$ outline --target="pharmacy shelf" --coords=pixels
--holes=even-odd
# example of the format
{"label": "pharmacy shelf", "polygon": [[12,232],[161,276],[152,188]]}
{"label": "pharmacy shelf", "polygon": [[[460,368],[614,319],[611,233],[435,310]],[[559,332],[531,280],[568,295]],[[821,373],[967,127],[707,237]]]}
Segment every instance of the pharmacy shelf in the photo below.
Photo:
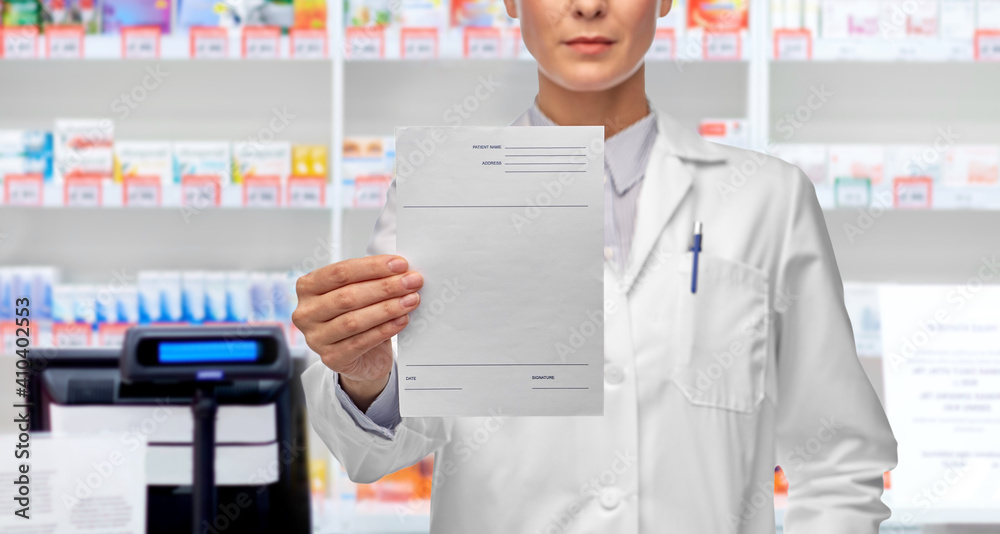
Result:
{"label": "pharmacy shelf", "polygon": [[314,519],[314,531],[318,534],[426,534],[430,528],[429,501],[402,502],[398,503],[366,501],[358,503],[353,501],[338,502],[328,499]]}
{"label": "pharmacy shelf", "polygon": [[[977,211],[990,210],[1000,210],[1000,186],[963,187],[938,185],[931,186],[931,206],[919,211],[948,210],[973,210]],[[898,207],[892,185],[882,184],[872,186],[869,202],[862,204],[846,204],[839,202],[836,197],[834,185],[826,184],[819,184],[815,186],[817,199],[822,207],[827,210],[842,209],[855,209],[868,210],[873,206],[880,211],[897,209],[906,210]]]}
{"label": "pharmacy shelf", "polygon": [[888,40],[878,39],[824,39],[810,40],[806,38],[792,44],[791,40],[783,42],[784,37],[779,33],[774,36],[775,44],[770,50],[769,58],[778,61],[813,61],[817,62],[840,61],[865,62],[968,62],[977,61],[977,42],[972,39],[952,39],[918,38]]}
{"label": "pharmacy shelf", "polygon": [[[519,27],[495,28],[406,28],[397,26],[348,28],[345,35],[345,59],[350,62],[388,60],[424,61],[431,60],[492,60],[501,59],[534,62],[533,58],[522,41]],[[711,61],[747,61],[751,57],[750,38],[746,31],[739,34],[710,34],[706,36],[702,31],[679,34],[674,30],[659,32],[647,57],[648,61],[677,61],[688,62]]]}
{"label": "pharmacy shelf", "polygon": [[[82,41],[82,48],[79,59],[90,60],[121,60],[125,54],[123,47],[123,37],[119,34],[103,34],[101,35],[84,35]],[[326,62],[329,52],[328,45],[320,41],[309,42],[325,49],[316,48],[306,51],[301,48],[298,56],[294,55],[292,49],[292,39],[287,35],[280,35],[264,55],[270,59]],[[143,59],[127,59],[131,61],[166,60],[200,60],[193,58],[191,36],[187,33],[172,33],[159,36],[159,56]],[[239,30],[230,30],[220,44],[224,42],[225,50],[220,59],[238,60],[243,59],[255,59],[253,49],[248,53],[244,49],[243,33]],[[21,61],[52,61],[47,50],[47,37],[44,33],[35,40],[33,53],[29,52],[30,57],[21,59],[6,57],[0,61],[16,62]],[[324,38],[329,44],[329,35]],[[303,56],[304,51],[309,53]]]}
{"label": "pharmacy shelf", "polygon": [[[64,208],[68,207],[87,208],[182,209],[192,214],[206,209],[219,208],[241,209],[246,208],[300,209],[332,208],[335,197],[334,185],[328,183],[321,186],[294,187],[297,179],[293,178],[281,186],[267,184],[263,188],[246,184],[226,184],[219,187],[218,203],[214,204],[181,184],[158,185],[160,198],[157,203],[155,189],[145,185],[137,192],[131,192],[127,198],[124,185],[104,180],[98,186],[92,183],[73,186],[73,179],[63,184],[45,183],[42,187],[42,198],[39,204],[26,205],[22,202],[18,207]],[[5,206],[13,207],[12,202],[0,191],[0,210]]]}

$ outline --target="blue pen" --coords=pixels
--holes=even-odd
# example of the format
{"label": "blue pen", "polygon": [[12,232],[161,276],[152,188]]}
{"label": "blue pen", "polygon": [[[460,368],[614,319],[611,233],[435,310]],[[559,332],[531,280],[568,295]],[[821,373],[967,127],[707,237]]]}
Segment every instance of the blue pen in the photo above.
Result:
{"label": "blue pen", "polygon": [[693,264],[691,284],[691,291],[694,295],[697,291],[698,263],[699,255],[702,250],[702,222],[697,221],[694,226],[693,246],[689,249],[693,252]]}

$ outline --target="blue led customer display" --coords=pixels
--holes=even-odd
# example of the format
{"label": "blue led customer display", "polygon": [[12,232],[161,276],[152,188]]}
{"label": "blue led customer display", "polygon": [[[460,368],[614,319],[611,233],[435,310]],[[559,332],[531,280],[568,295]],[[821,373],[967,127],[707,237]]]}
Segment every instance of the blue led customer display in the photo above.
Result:
{"label": "blue led customer display", "polygon": [[188,364],[256,362],[260,356],[260,344],[256,341],[161,341],[158,345],[158,362],[162,364]]}

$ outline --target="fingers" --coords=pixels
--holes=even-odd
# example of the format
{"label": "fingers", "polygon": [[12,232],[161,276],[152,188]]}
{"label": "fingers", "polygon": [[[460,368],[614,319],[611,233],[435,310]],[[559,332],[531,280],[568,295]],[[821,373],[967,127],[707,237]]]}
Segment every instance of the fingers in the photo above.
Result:
{"label": "fingers", "polygon": [[[413,271],[377,280],[371,280],[346,286],[323,295],[306,297],[299,302],[298,317],[304,323],[322,324],[347,313],[365,308],[377,303],[396,299],[415,292],[423,286],[423,276]],[[395,315],[386,315],[380,323],[390,319]]]}
{"label": "fingers", "polygon": [[349,259],[319,268],[299,278],[296,285],[296,289],[300,299],[309,295],[321,295],[355,283],[385,278],[397,274],[404,273],[408,268],[408,264],[403,257],[392,255],[378,255],[361,258]]}
{"label": "fingers", "polygon": [[311,333],[315,343],[322,345],[332,345],[372,329],[400,317],[404,317],[418,307],[421,297],[416,293],[410,293],[398,298],[393,298],[374,303],[363,308],[342,314],[323,324],[316,326]]}
{"label": "fingers", "polygon": [[329,367],[340,370],[347,374],[357,374],[356,369],[363,358],[359,357],[402,331],[408,323],[408,315],[403,315],[355,335],[317,350],[317,353],[324,355],[324,363]]}

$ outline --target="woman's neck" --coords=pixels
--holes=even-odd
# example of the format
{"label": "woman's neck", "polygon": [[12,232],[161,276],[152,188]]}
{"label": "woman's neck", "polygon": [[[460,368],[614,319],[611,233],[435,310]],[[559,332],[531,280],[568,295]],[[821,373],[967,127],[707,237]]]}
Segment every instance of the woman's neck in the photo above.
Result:
{"label": "woman's neck", "polygon": [[568,126],[597,125],[605,127],[605,138],[609,138],[648,115],[650,111],[645,93],[644,64],[626,81],[610,89],[593,92],[579,92],[569,90],[555,83],[539,71],[539,90],[536,102],[542,113],[559,125]]}

